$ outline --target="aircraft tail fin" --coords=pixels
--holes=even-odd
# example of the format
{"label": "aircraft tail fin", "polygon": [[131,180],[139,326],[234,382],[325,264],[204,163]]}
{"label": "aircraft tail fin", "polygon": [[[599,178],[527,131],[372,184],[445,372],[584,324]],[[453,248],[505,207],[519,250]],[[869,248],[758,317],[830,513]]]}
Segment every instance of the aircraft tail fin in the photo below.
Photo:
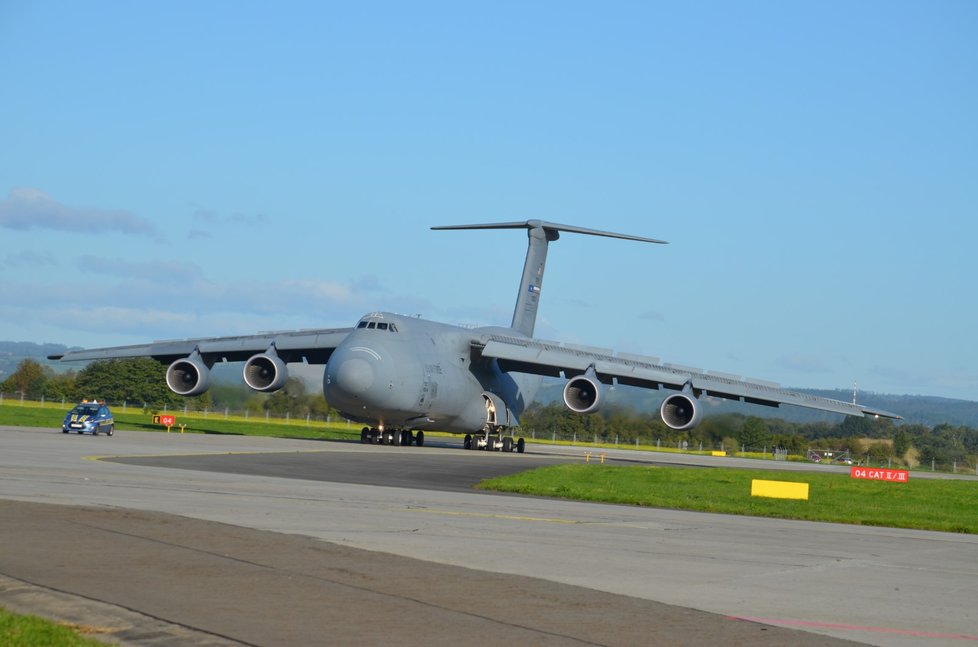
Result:
{"label": "aircraft tail fin", "polygon": [[536,220],[530,220],[519,222],[493,223],[431,227],[435,230],[492,229],[528,229],[528,248],[511,327],[516,331],[532,337],[536,320],[546,261],[548,243],[557,240],[560,232],[575,233],[661,244],[666,244],[666,241]]}

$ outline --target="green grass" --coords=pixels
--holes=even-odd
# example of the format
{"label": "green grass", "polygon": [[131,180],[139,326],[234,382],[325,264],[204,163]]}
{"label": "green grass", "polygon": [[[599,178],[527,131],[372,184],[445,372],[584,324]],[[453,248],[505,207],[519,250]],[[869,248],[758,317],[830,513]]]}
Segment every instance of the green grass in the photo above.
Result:
{"label": "green grass", "polygon": [[[763,470],[628,467],[577,464],[548,467],[484,481],[477,486],[481,489],[591,501],[710,512],[978,534],[978,482],[911,478],[908,483],[892,483],[851,479],[848,475],[769,471]],[[774,480],[809,483],[809,501],[751,497],[751,479]]]}
{"label": "green grass", "polygon": [[[0,608],[0,645],[11,647],[104,647],[105,643],[81,636],[72,628],[54,623],[34,616],[14,614]],[[90,631],[94,628],[78,627],[79,631]]]}

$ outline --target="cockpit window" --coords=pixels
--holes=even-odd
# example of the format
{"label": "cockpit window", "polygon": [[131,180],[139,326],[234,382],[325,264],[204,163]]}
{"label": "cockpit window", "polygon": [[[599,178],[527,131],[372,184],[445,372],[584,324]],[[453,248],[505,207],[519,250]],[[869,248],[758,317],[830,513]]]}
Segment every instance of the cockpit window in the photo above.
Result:
{"label": "cockpit window", "polygon": [[382,330],[396,333],[399,331],[393,322],[383,322],[362,320],[357,323],[357,329],[361,329]]}

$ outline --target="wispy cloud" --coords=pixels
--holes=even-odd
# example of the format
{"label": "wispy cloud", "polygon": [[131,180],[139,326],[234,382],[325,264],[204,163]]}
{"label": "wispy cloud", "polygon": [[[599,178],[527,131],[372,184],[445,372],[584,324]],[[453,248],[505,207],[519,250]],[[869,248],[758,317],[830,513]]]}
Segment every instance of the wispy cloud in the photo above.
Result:
{"label": "wispy cloud", "polygon": [[82,233],[96,233],[113,232],[158,238],[160,234],[152,223],[128,211],[66,206],[38,189],[21,187],[12,189],[7,199],[0,201],[0,227],[17,230],[44,229]]}
{"label": "wispy cloud", "polygon": [[199,280],[203,278],[203,272],[200,267],[192,263],[169,261],[125,261],[114,258],[110,259],[100,256],[86,255],[78,258],[77,265],[82,272],[132,279],[139,279],[151,282],[170,283],[176,281],[186,282]]}
{"label": "wispy cloud", "polygon": [[56,266],[59,263],[53,253],[47,252],[22,251],[15,253],[8,253],[0,263],[0,267],[13,269],[36,268]]}
{"label": "wispy cloud", "polygon": [[235,213],[225,214],[209,209],[197,209],[194,213],[194,218],[198,223],[217,225],[237,225],[249,227],[267,224],[268,219],[265,215],[260,213],[256,214]]}
{"label": "wispy cloud", "polygon": [[205,239],[214,237],[213,231],[217,229],[224,230],[229,227],[233,228],[262,226],[268,222],[268,218],[262,214],[244,214],[240,213],[224,214],[208,209],[197,209],[193,215],[193,220],[203,226],[191,230],[188,234],[188,239]]}
{"label": "wispy cloud", "polygon": [[660,322],[665,322],[665,317],[661,312],[655,311],[646,311],[639,314],[638,317],[640,320]]}
{"label": "wispy cloud", "polygon": [[268,221],[267,217],[262,214],[248,215],[250,214],[233,213],[229,215],[222,214],[212,210],[204,209],[199,209],[194,212],[193,216],[196,221],[210,223],[230,223],[242,225],[259,225],[264,224]]}
{"label": "wispy cloud", "polygon": [[28,321],[60,328],[70,321],[69,329],[110,334],[130,334],[149,339],[248,333],[261,330],[311,328],[327,325],[349,325],[365,312],[376,308],[363,293],[342,282],[319,281],[247,282],[218,283],[206,278],[197,266],[162,262],[102,261],[95,257],[83,257],[79,263],[89,274],[77,273],[72,283],[18,283],[0,280],[0,328],[17,326],[16,322]]}

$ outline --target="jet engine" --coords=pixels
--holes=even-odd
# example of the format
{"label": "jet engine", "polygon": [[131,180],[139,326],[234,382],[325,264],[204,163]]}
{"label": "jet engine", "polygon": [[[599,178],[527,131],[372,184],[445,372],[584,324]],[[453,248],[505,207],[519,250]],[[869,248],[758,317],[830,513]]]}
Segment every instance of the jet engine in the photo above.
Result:
{"label": "jet engine", "polygon": [[563,399],[566,406],[574,412],[584,414],[596,412],[602,404],[603,388],[593,369],[589,368],[586,373],[568,381],[563,390]]}
{"label": "jet engine", "polygon": [[702,410],[696,397],[690,392],[685,391],[672,395],[664,399],[660,408],[660,415],[663,422],[672,429],[680,431],[695,428],[699,423],[702,416]]}
{"label": "jet engine", "polygon": [[285,362],[275,353],[274,349],[270,349],[264,353],[258,354],[248,359],[243,368],[243,378],[248,387],[258,392],[272,392],[281,389],[285,384],[288,378],[288,372]]}
{"label": "jet engine", "polygon": [[196,351],[188,357],[174,361],[168,368],[166,374],[166,382],[171,391],[181,396],[195,396],[204,393],[209,387],[210,381],[209,368],[201,357]]}

